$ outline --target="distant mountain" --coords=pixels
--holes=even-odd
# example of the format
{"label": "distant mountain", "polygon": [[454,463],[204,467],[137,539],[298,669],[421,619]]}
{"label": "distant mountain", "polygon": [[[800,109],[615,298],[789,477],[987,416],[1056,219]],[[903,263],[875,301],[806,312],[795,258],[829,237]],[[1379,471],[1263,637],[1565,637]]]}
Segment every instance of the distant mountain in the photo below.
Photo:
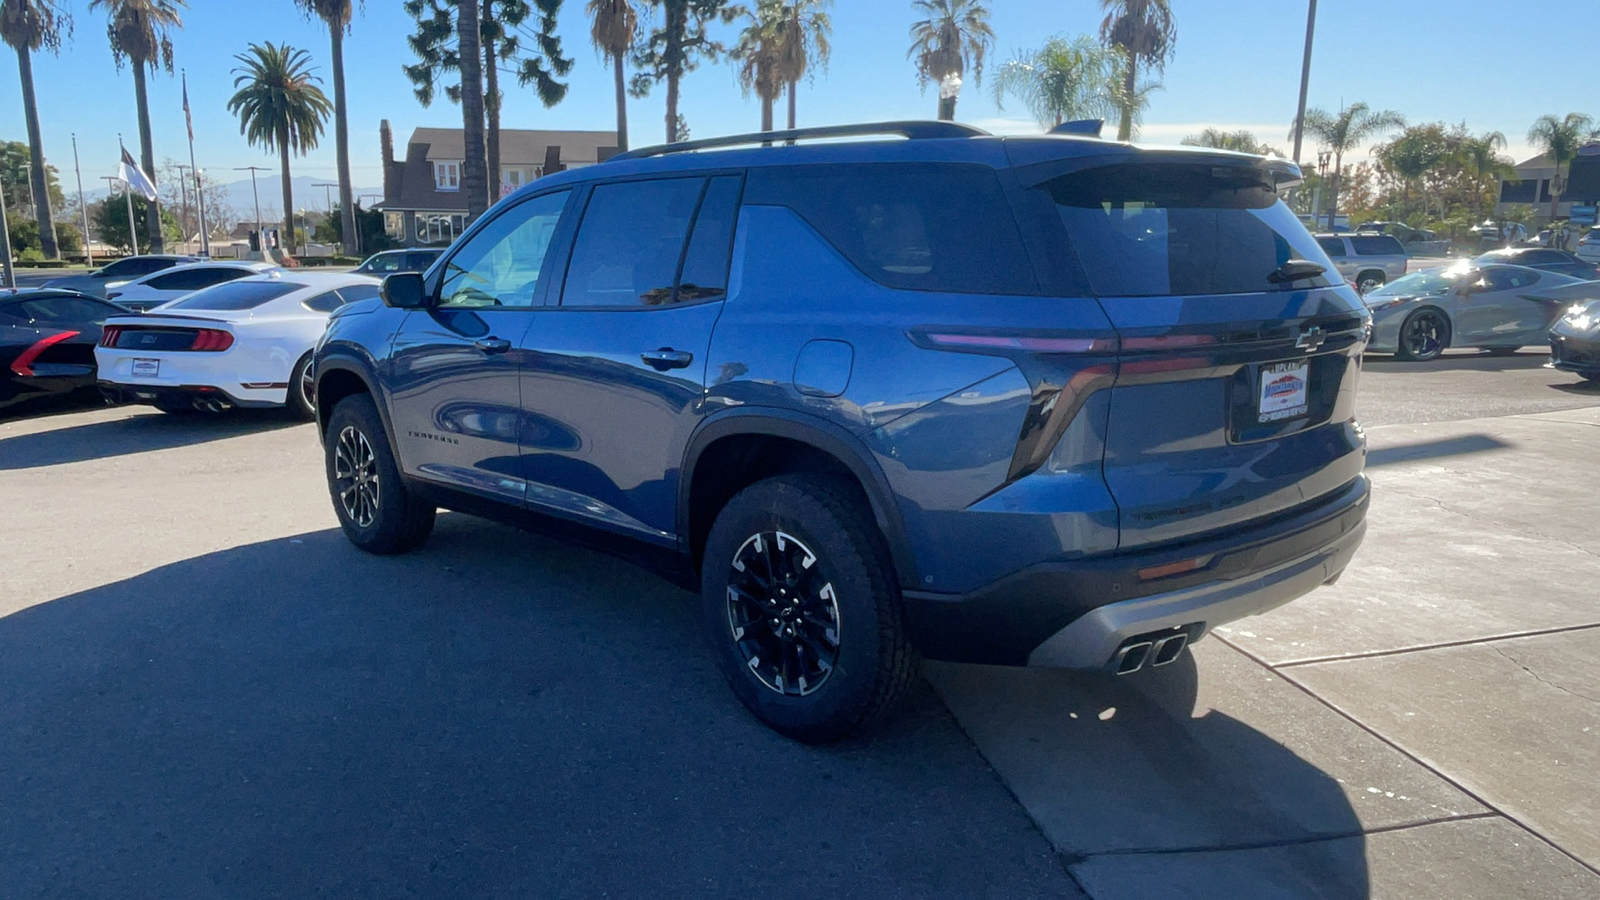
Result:
{"label": "distant mountain", "polygon": [[[326,211],[329,200],[338,203],[338,187],[324,188],[315,185],[324,183],[323,179],[306,176],[294,176],[292,180],[296,208],[311,211]],[[255,214],[255,198],[249,178],[224,184],[225,196],[237,221],[253,221]],[[259,194],[261,213],[264,220],[277,219],[281,214],[281,177],[275,174],[258,173],[254,190]],[[356,187],[352,191],[357,203],[365,207],[377,202],[377,197],[369,196],[363,201],[361,195],[382,195],[382,187]],[[101,189],[85,192],[86,199],[91,203],[104,198],[108,192]]]}

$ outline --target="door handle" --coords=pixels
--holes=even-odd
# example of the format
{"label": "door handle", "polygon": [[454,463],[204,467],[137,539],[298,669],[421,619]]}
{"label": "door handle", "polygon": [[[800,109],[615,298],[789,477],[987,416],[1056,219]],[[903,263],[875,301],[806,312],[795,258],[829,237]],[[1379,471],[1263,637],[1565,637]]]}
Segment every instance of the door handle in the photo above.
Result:
{"label": "door handle", "polygon": [[681,351],[670,348],[661,348],[654,351],[647,351],[641,354],[641,358],[645,363],[658,371],[665,371],[670,369],[685,368],[693,362],[693,354],[686,351]]}
{"label": "door handle", "polygon": [[511,341],[496,337],[489,337],[476,340],[474,346],[481,351],[487,354],[496,354],[508,351],[511,347]]}

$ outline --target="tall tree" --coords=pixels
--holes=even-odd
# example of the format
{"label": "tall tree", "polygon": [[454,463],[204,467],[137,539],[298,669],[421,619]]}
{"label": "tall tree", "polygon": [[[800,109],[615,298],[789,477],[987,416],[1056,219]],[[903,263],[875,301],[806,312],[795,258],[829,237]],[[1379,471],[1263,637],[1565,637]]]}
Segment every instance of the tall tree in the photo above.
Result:
{"label": "tall tree", "polygon": [[45,161],[32,72],[32,53],[42,48],[58,54],[63,35],[70,36],[72,25],[70,16],[53,0],[0,0],[0,38],[17,52],[24,113],[30,150],[30,178],[35,204],[33,214],[38,224],[40,248],[45,259],[57,259],[59,254],[47,179],[48,172]]}
{"label": "tall tree", "polygon": [[[545,107],[553,106],[565,97],[568,85],[556,79],[570,71],[572,60],[562,55],[561,41],[554,33],[561,0],[487,0],[483,0],[479,32],[482,60],[486,181],[491,190],[490,203],[498,198],[502,182],[500,140],[503,95],[498,82],[502,71],[515,75],[522,86],[533,86]],[[407,40],[420,61],[403,67],[420,102],[431,106],[439,80],[447,73],[456,73],[458,80],[443,87],[451,102],[461,103],[461,46],[456,37],[457,17],[450,12],[454,0],[407,0],[403,8],[418,21],[417,32]],[[536,49],[525,52],[522,39],[527,38]],[[529,26],[537,18],[537,31]]]}
{"label": "tall tree", "polygon": [[1259,155],[1282,155],[1277,149],[1258,140],[1252,132],[1244,129],[1228,132],[1209,127],[1197,134],[1186,136],[1179,142],[1183,145],[1220,149]]}
{"label": "tall tree", "polygon": [[[159,64],[170,74],[173,70],[173,50],[171,32],[183,26],[179,10],[187,7],[186,0],[91,0],[89,10],[105,9],[108,17],[108,37],[113,55],[119,69],[124,62],[130,62],[134,79],[140,143],[140,164],[146,174],[153,176],[155,170],[146,81],[146,68],[154,72]],[[165,245],[157,205],[150,205],[146,217],[147,241],[151,253],[162,253]]]}
{"label": "tall tree", "polygon": [[1501,180],[1515,177],[1515,169],[1512,161],[1503,155],[1507,142],[1503,133],[1495,131],[1469,137],[1463,142],[1458,152],[1465,176],[1469,184],[1468,205],[1474,222],[1480,221],[1485,207],[1493,204]]}
{"label": "tall tree", "polygon": [[797,128],[797,84],[810,73],[813,63],[825,70],[831,55],[831,19],[826,9],[833,0],[788,0],[785,6],[786,14],[779,30],[778,75],[787,87],[787,128]]}
{"label": "tall tree", "polygon": [[1009,95],[1021,100],[1042,128],[1049,129],[1067,120],[1105,118],[1119,108],[1120,54],[1099,45],[1086,34],[1071,40],[1056,36],[1036,50],[1019,50],[998,69],[992,80],[994,100],[1002,110],[1004,97]]}
{"label": "tall tree", "polygon": [[734,64],[739,82],[746,95],[754,91],[759,100],[761,111],[760,130],[764,132],[773,130],[773,105],[783,91],[784,84],[779,74],[781,30],[787,11],[783,6],[783,0],[760,0],[754,10],[747,9],[742,13],[747,22],[735,45],[729,52],[730,59]]}
{"label": "tall tree", "polygon": [[1173,54],[1176,38],[1175,24],[1168,0],[1101,0],[1101,6],[1106,14],[1100,26],[1100,37],[1105,46],[1118,48],[1124,56],[1122,95],[1122,114],[1117,138],[1122,141],[1130,141],[1138,108],[1135,102],[1145,94],[1137,88],[1138,72],[1143,68],[1161,72]]}
{"label": "tall tree", "polygon": [[1319,108],[1306,110],[1302,132],[1323,148],[1333,153],[1335,158],[1333,176],[1330,180],[1328,211],[1329,221],[1337,214],[1343,154],[1357,149],[1371,139],[1382,133],[1405,126],[1404,116],[1392,110],[1373,110],[1365,103],[1355,103],[1333,115]]}
{"label": "tall tree", "polygon": [[660,17],[660,22],[640,39],[634,48],[633,63],[636,71],[631,81],[630,92],[635,97],[646,97],[654,84],[666,83],[665,133],[668,144],[680,140],[678,111],[681,79],[686,73],[695,69],[701,60],[716,62],[727,51],[723,45],[709,37],[707,27],[713,20],[731,24],[740,13],[739,8],[728,4],[727,0],[644,0]]}
{"label": "tall tree", "polygon": [[331,41],[331,61],[334,95],[334,114],[337,173],[340,209],[344,219],[341,246],[344,255],[352,256],[356,254],[353,208],[353,191],[349,159],[348,114],[343,56],[344,35],[349,31],[353,13],[353,0],[295,0],[307,15],[321,20],[329,30]]}
{"label": "tall tree", "polygon": [[1577,155],[1578,149],[1587,142],[1597,137],[1594,119],[1588,115],[1573,112],[1560,119],[1548,114],[1538,118],[1528,132],[1527,140],[1552,160],[1556,173],[1552,181],[1550,219],[1555,219],[1564,179],[1563,170]]}
{"label": "tall tree", "polygon": [[242,65],[234,70],[236,91],[226,106],[240,118],[241,132],[251,145],[277,150],[280,155],[285,242],[292,247],[295,232],[290,162],[291,152],[300,156],[317,146],[332,105],[316,84],[321,80],[311,73],[309,53],[286,44],[268,44],[251,44],[247,52],[234,56]]}
{"label": "tall tree", "polygon": [[625,152],[629,146],[627,122],[625,57],[633,46],[638,26],[637,12],[630,0],[588,0],[586,8],[591,17],[591,40],[596,49],[612,63],[615,95],[618,149]]}
{"label": "tall tree", "polygon": [[[963,77],[970,68],[975,86],[981,83],[985,55],[993,43],[994,34],[988,22],[989,10],[981,0],[913,0],[912,10],[927,17],[913,23],[910,30],[912,42],[906,57],[914,60],[920,83],[925,87],[930,83],[941,87],[950,76]],[[957,97],[940,95],[937,117],[942,120],[953,120]]]}

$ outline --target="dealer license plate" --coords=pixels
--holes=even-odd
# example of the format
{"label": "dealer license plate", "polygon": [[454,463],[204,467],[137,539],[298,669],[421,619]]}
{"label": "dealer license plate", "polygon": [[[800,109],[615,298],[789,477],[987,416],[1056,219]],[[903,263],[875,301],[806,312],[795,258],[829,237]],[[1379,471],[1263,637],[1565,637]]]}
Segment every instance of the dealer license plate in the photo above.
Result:
{"label": "dealer license plate", "polygon": [[154,359],[134,358],[132,362],[132,376],[138,378],[154,378],[159,376],[160,360]]}
{"label": "dealer license plate", "polygon": [[1306,414],[1308,410],[1308,364],[1304,361],[1262,365],[1260,372],[1259,384],[1258,423],[1265,423],[1289,419]]}

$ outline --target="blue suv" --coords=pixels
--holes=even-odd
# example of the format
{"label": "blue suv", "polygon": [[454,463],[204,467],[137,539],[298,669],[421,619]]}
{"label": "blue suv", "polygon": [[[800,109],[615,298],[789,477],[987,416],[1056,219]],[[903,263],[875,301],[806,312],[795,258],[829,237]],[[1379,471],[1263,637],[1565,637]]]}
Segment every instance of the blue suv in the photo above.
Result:
{"label": "blue suv", "polygon": [[1284,161],[1200,149],[1144,148],[1079,136],[1000,137],[942,121],[797,130],[647,148],[533,182],[483,215],[426,274],[391,274],[379,300],[346,305],[334,314],[315,357],[317,407],[333,504],[348,539],[370,553],[405,553],[427,540],[438,506],[548,528],[579,538],[622,537],[638,559],[666,557],[702,594],[704,629],[735,695],[764,723],[801,741],[835,740],[884,718],[918,672],[918,658],[1127,672],[1170,663],[1212,627],[1289,601],[1339,577],[1363,538],[1369,493],[1354,394],[1369,323],[1363,304],[1277,193],[1300,173]]}

